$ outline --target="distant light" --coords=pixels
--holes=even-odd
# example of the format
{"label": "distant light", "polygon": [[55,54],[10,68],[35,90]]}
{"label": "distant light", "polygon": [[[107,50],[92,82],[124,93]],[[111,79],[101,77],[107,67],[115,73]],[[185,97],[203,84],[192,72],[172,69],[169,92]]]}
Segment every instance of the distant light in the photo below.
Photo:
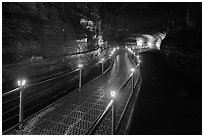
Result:
{"label": "distant light", "polygon": [[104,59],[104,58],[102,58],[101,60],[103,63]]}
{"label": "distant light", "polygon": [[134,72],[136,70],[133,68],[131,68],[131,72]]}
{"label": "distant light", "polygon": [[139,58],[139,55],[137,55],[137,58]]}
{"label": "distant light", "polygon": [[114,92],[116,91],[111,91],[111,97],[114,98],[116,93]]}
{"label": "distant light", "polygon": [[117,51],[119,48],[120,47],[117,47]]}
{"label": "distant light", "polygon": [[147,44],[149,48],[152,48],[153,46],[152,42],[148,42]]}
{"label": "distant light", "polygon": [[21,81],[19,79],[18,84],[18,86],[21,86]]}
{"label": "distant light", "polygon": [[81,68],[84,66],[81,64],[79,64],[78,67]]}
{"label": "distant light", "polygon": [[23,80],[22,82],[22,86],[25,86],[26,82],[26,80]]}
{"label": "distant light", "polygon": [[20,86],[25,86],[26,84],[26,80],[18,80],[17,85],[18,83],[18,86],[22,87]]}

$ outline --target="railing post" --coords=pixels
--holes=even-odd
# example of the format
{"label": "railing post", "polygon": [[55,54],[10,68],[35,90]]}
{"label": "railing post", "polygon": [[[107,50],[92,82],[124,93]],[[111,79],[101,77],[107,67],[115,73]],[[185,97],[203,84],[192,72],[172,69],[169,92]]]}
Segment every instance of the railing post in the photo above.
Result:
{"label": "railing post", "polygon": [[83,65],[81,64],[78,65],[79,71],[79,91],[81,91],[81,83],[82,75],[81,72],[82,74],[82,69]]}
{"label": "railing post", "polygon": [[134,92],[134,73],[132,73],[132,92]]}
{"label": "railing post", "polygon": [[111,135],[114,135],[115,133],[115,116],[116,118],[115,113],[115,101],[113,101],[112,110],[112,116],[111,129]]}
{"label": "railing post", "polygon": [[79,91],[81,91],[81,71],[82,71],[80,67],[79,72]]}
{"label": "railing post", "polygon": [[102,75],[103,77],[104,69],[104,62],[102,60]]}
{"label": "railing post", "polygon": [[109,59],[110,60],[109,67],[111,67],[111,55]]}
{"label": "railing post", "polygon": [[20,96],[19,109],[19,120],[20,126],[19,124],[19,129],[22,129],[23,125],[23,93],[24,87],[20,87]]}

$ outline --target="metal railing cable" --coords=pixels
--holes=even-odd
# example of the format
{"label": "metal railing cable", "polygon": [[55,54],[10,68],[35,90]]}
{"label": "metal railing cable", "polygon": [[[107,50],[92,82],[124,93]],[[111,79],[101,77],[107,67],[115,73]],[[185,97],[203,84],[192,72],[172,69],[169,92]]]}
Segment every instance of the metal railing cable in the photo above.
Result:
{"label": "metal railing cable", "polygon": [[[90,129],[88,130],[86,134],[88,135],[92,135],[97,129],[100,125],[100,123],[104,120],[105,116],[106,116],[113,106],[114,102],[113,98],[109,103],[104,111],[94,123]],[[131,79],[133,75],[133,74],[132,72],[124,82],[120,88],[119,89],[120,92],[127,84]],[[112,134],[114,134],[113,132]]]}
{"label": "metal railing cable", "polygon": [[[114,132],[118,133],[120,129],[122,123],[122,119],[123,120],[128,109],[127,109],[130,103],[131,98],[133,98],[134,94],[134,92],[132,92],[128,99],[127,103],[128,102],[127,104],[126,104],[124,109],[118,122],[118,124],[116,128],[116,131]],[[137,84],[138,84],[140,77],[140,75],[137,79],[136,85]],[[127,125],[128,125],[128,124],[127,123]]]}
{"label": "metal railing cable", "polygon": [[[96,132],[102,122],[113,106],[114,102],[114,100],[112,99],[104,111],[98,118],[94,123],[90,129],[88,130],[86,134],[89,135],[90,135],[94,134],[95,130]],[[134,87],[133,89],[133,90],[129,98],[128,97],[128,102],[125,106],[125,107],[124,111],[123,111],[118,123],[117,127],[111,130],[112,133],[110,134],[116,134],[114,133],[118,132],[118,130],[120,126],[121,122],[124,117],[124,115],[127,110],[127,108],[130,102],[130,100],[132,97],[134,92]],[[119,89],[120,92],[127,84],[130,80],[132,78],[133,80],[134,76],[134,72],[133,74],[132,72],[122,85]],[[140,77],[139,75],[135,83],[135,85],[133,82],[132,86],[135,87],[135,86],[138,82],[140,78]],[[136,68],[139,68],[139,64],[137,65],[134,63],[132,63],[136,65]],[[112,126],[115,123],[113,119],[112,121]],[[112,116],[113,118],[112,119],[115,117],[113,116]],[[114,125],[112,128],[115,127]]]}
{"label": "metal railing cable", "polygon": [[[2,98],[12,94],[17,93],[17,91],[21,92],[26,88],[28,88],[40,85],[41,84],[43,84],[47,82],[55,80],[55,79],[63,77],[75,72],[79,70],[80,69],[76,69],[76,70],[69,72],[65,74],[54,77],[37,83],[28,85],[26,86],[22,89],[21,88],[17,88],[2,94]],[[22,120],[25,121],[38,114],[43,111],[49,107],[53,106],[55,104],[65,98],[65,97],[70,94],[70,93],[65,96],[52,103],[46,107],[35,113],[28,117],[28,118]],[[14,128],[15,128],[20,125],[22,124],[20,122],[10,128],[4,131],[2,134],[4,134],[8,132]],[[3,112],[3,115],[5,115],[18,107],[20,107],[19,105],[17,106],[12,108],[5,112]],[[5,123],[7,121],[11,120],[11,119],[16,117],[20,115],[21,114],[16,114],[18,115],[15,115],[11,117],[4,120],[3,123]],[[16,97],[13,99],[8,100],[4,102],[1,103],[4,104],[5,104],[10,102],[14,100],[15,99],[16,99],[20,98],[19,94],[18,97]],[[24,113],[29,111],[35,108],[41,104],[37,104],[39,105],[36,105],[31,108],[30,108],[23,112]],[[109,57],[104,60],[104,62],[110,61],[108,60],[112,57]],[[109,66],[107,69],[108,70],[110,69],[111,65],[110,63]],[[76,89],[72,92],[71,93],[73,93],[73,92],[78,90],[78,88]],[[97,64],[96,62],[96,65],[100,63],[99,61]],[[57,93],[57,96],[61,94],[60,92],[58,95]],[[45,102],[47,101],[43,101],[43,103]],[[105,73],[107,72],[106,70]],[[42,105],[42,102],[41,103]]]}

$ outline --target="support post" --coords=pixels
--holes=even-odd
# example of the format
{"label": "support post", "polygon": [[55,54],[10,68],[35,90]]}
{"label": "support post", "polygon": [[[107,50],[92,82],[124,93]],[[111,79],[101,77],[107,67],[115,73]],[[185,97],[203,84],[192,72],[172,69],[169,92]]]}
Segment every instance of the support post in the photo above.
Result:
{"label": "support post", "polygon": [[23,125],[23,87],[20,87],[20,96],[19,109],[19,120],[20,126],[19,124],[19,129],[22,129]]}
{"label": "support post", "polygon": [[115,116],[116,118],[115,113],[115,102],[113,100],[112,112],[112,116],[111,129],[111,135],[114,135],[115,133]]}
{"label": "support post", "polygon": [[110,61],[109,66],[110,68],[111,66],[111,55],[109,61]]}
{"label": "support post", "polygon": [[104,69],[104,62],[102,60],[102,75],[103,77]]}
{"label": "support post", "polygon": [[79,91],[81,91],[81,73],[82,69],[80,67],[79,72]]}
{"label": "support post", "polygon": [[132,92],[134,92],[134,72],[132,75]]}

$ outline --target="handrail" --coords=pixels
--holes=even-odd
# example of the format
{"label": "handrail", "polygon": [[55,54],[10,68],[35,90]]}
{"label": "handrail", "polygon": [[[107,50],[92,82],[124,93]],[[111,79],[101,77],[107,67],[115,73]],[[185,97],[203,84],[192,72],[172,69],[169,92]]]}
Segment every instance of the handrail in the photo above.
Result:
{"label": "handrail", "polygon": [[[113,104],[114,100],[112,99],[104,111],[97,119],[92,126],[88,131],[86,134],[86,135],[90,135],[94,133],[96,131],[103,119],[108,113],[111,107],[113,107]],[[131,98],[132,97],[134,92],[132,92],[130,98],[128,99],[128,103],[126,104],[125,109],[122,114],[122,117],[120,118],[118,123],[119,123],[116,129],[113,130],[117,131],[121,121],[124,116],[125,112],[127,111],[127,107],[129,104],[129,102]],[[119,91],[124,88],[131,78],[132,77],[134,76],[134,73],[131,73],[119,89]],[[139,75],[136,81],[136,85],[138,82],[140,77]],[[139,64],[136,65],[133,61],[134,66],[135,64],[137,69],[139,66]],[[135,87],[135,85],[133,82],[133,86]]]}
{"label": "handrail", "polygon": [[111,100],[104,111],[97,119],[92,126],[87,132],[88,133],[85,133],[89,135],[94,133],[92,132],[95,132],[97,128],[100,124],[105,116],[107,115],[113,104],[113,100]]}
{"label": "handrail", "polygon": [[[79,70],[80,69],[76,69],[72,71],[64,74],[63,75],[59,75],[48,79],[46,80],[41,81],[33,84],[27,85],[24,87],[27,88],[39,85],[40,84],[53,80],[67,75]],[[2,94],[2,98],[3,97],[12,93],[15,92],[20,89],[19,87],[15,89],[14,89]]]}
{"label": "handrail", "polygon": [[[26,88],[38,85],[43,83],[57,78],[62,77],[69,74],[79,70],[80,69],[75,69],[77,70],[74,70],[63,75],[62,75],[55,77],[51,78],[47,80],[42,81],[31,85],[26,86],[25,88]],[[59,99],[51,104],[40,110],[34,114],[33,114],[22,121],[25,121],[34,116],[38,114],[51,106],[52,106],[66,97],[67,95],[63,97]],[[16,92],[16,90],[18,90],[21,88],[17,88],[15,89],[10,91],[3,94],[2,97],[10,94]],[[17,123],[17,124],[3,132],[2,134],[4,134],[11,130],[12,129],[20,125],[22,123]],[[112,57],[109,57],[105,59],[104,62],[105,62]],[[79,90],[79,88],[76,89],[72,92],[69,94],[68,95],[69,95],[75,91]],[[108,72],[106,71],[109,70],[111,66],[109,66],[109,67],[104,73]],[[99,77],[100,76],[102,75],[100,75],[95,78],[91,80],[91,81]],[[100,62],[100,61],[96,63],[97,64],[101,63]],[[39,105],[34,106],[33,108],[37,106]],[[8,120],[7,118],[6,121]],[[87,67],[89,67],[88,65]],[[27,109],[26,111],[28,111]]]}
{"label": "handrail", "polygon": [[[116,134],[118,132],[119,128],[121,125],[121,121],[123,120],[124,116],[127,111],[127,107],[129,106],[130,100],[132,97],[134,92],[132,92],[130,96],[131,97],[129,97],[127,102],[128,102],[125,106],[124,111],[122,113],[118,123],[118,127],[117,125],[115,132],[116,130]],[[140,78],[140,75],[137,79],[136,84],[137,84]]]}
{"label": "handrail", "polygon": [[[112,99],[104,111],[94,123],[91,128],[90,128],[86,134],[89,135],[93,134],[94,131],[96,131],[99,125],[102,121],[103,119],[108,113],[110,109],[113,105],[113,101],[115,100]],[[131,73],[128,77],[123,83],[119,89],[119,91],[124,88],[129,81],[133,75],[133,73]]]}
{"label": "handrail", "polygon": [[[78,68],[74,70],[64,74],[53,77],[46,80],[41,81],[33,84],[27,85],[24,87],[27,88],[39,85],[40,84],[51,81],[52,80],[65,76],[75,72],[79,70],[79,68]],[[10,94],[15,92],[19,90],[21,88],[17,87],[19,88],[16,88],[7,92],[3,93],[2,96],[3,97]],[[109,57],[105,59],[104,62],[108,60],[110,57]],[[99,61],[95,64],[100,64],[100,61]]]}

